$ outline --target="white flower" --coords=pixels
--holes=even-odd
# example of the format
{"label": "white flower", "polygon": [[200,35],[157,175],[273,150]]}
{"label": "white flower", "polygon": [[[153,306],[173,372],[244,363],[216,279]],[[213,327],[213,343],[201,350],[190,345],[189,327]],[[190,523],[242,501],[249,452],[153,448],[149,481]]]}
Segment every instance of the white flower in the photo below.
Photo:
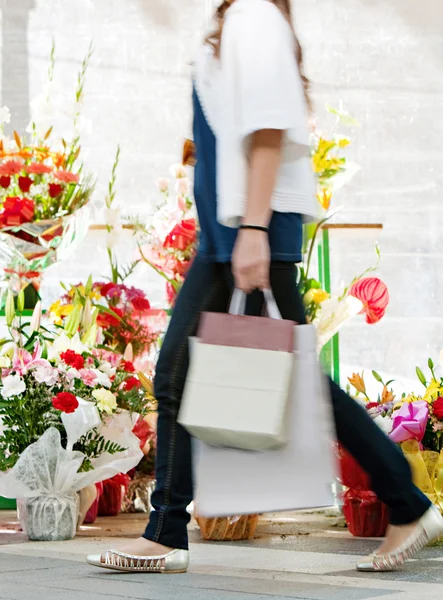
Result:
{"label": "white flower", "polygon": [[393,424],[391,418],[378,415],[380,416],[375,417],[374,422],[387,436],[391,433]]}
{"label": "white flower", "polygon": [[87,351],[88,351],[88,347],[81,342],[80,337],[78,332],[71,338],[63,331],[54,341],[52,344],[48,345],[48,360],[57,360],[60,358],[60,354],[68,350],[72,350],[78,354],[82,354]]}
{"label": "white flower", "polygon": [[1,395],[5,398],[20,395],[26,391],[26,385],[22,378],[18,375],[10,375],[2,379],[3,386],[0,391]]}
{"label": "white flower", "polygon": [[187,174],[185,166],[181,164],[175,164],[170,167],[170,171],[171,175],[177,179],[186,178],[187,178]]}
{"label": "white flower", "polygon": [[106,361],[105,361],[100,364],[99,369],[101,371],[109,377],[113,377],[116,373],[116,367],[113,367],[110,362]]}
{"label": "white flower", "polygon": [[29,193],[30,196],[33,197],[42,196],[46,196],[47,192],[47,186],[46,186],[42,184],[36,184],[31,186]]}
{"label": "white flower", "polygon": [[0,128],[3,124],[7,123],[10,123],[10,119],[11,115],[9,108],[5,106],[1,107],[0,108]]}
{"label": "white flower", "polygon": [[49,387],[55,385],[58,381],[59,377],[59,373],[57,369],[50,366],[37,366],[33,371],[33,376],[38,383],[45,383]]}
{"label": "white flower", "polygon": [[178,179],[177,178],[176,185],[176,190],[178,195],[180,196],[184,196],[186,197],[189,193],[189,179],[186,177]]}
{"label": "white flower", "polygon": [[95,390],[91,393],[97,403],[97,408],[103,412],[110,414],[117,409],[117,402],[116,398],[114,394],[108,390],[102,388],[102,389]]}
{"label": "white flower", "polygon": [[95,374],[97,378],[96,385],[103,386],[101,387],[107,388],[111,387],[112,384],[107,374],[103,373],[101,370],[97,369],[91,369],[91,371]]}
{"label": "white flower", "polygon": [[333,297],[323,302],[314,322],[317,330],[318,340],[318,348],[319,350],[336,334],[346,321],[360,313],[363,307],[362,302],[352,296],[346,296],[342,301],[337,297]]}
{"label": "white flower", "polygon": [[114,228],[121,225],[120,210],[120,208],[106,208],[105,215],[106,223],[109,227]]}
{"label": "white flower", "polygon": [[0,356],[0,368],[9,368],[11,365],[11,361],[9,357],[7,356]]}
{"label": "white flower", "polygon": [[169,189],[169,180],[166,178],[160,178],[156,180],[156,185],[158,189],[161,193],[167,193]]}

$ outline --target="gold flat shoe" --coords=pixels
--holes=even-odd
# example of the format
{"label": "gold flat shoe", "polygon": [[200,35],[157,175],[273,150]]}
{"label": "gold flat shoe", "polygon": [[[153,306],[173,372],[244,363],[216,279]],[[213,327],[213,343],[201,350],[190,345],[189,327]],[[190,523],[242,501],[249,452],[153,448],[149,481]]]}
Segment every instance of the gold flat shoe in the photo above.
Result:
{"label": "gold flat shoe", "polygon": [[86,560],[88,564],[100,568],[122,572],[134,572],[153,573],[174,574],[187,572],[189,565],[189,551],[183,550],[174,550],[166,554],[155,556],[140,556],[127,554],[114,550],[109,550],[100,555],[89,555]]}
{"label": "gold flat shoe", "polygon": [[429,543],[438,538],[443,534],[443,518],[436,506],[431,506],[418,522],[415,529],[405,543],[395,551],[387,554],[381,555],[376,553],[365,558],[358,562],[356,567],[358,571],[367,572],[388,572],[395,571],[402,567],[406,561],[412,558]]}

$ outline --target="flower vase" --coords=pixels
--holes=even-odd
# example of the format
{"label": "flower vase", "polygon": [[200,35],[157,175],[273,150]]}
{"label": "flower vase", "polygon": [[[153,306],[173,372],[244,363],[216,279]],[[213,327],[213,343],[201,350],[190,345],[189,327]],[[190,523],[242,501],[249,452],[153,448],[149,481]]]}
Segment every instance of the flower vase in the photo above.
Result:
{"label": "flower vase", "polygon": [[125,493],[130,480],[128,476],[120,474],[103,482],[103,493],[100,498],[99,502],[98,511],[98,516],[116,516],[121,512],[123,499]]}
{"label": "flower vase", "polygon": [[103,483],[101,482],[95,484],[96,490],[96,497],[94,501],[90,507],[83,521],[83,524],[91,524],[95,522],[98,516],[99,502],[101,496],[103,492]]}
{"label": "flower vase", "polygon": [[196,515],[196,520],[200,528],[201,533],[204,540],[217,541],[241,541],[253,539],[258,523],[258,515],[250,515],[232,518],[228,517],[216,518],[204,518]]}
{"label": "flower vase", "polygon": [[17,501],[17,509],[19,520],[23,530],[32,541],[61,541],[73,539],[76,534],[79,511],[79,500],[77,494],[63,496],[39,496],[32,498],[22,499]]}

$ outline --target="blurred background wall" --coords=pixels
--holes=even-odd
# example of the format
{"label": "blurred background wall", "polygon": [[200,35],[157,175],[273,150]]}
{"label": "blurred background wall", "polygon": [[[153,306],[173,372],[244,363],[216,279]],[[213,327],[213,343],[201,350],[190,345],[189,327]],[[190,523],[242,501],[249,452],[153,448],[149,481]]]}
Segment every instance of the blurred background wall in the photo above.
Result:
{"label": "blurred background wall", "polygon": [[[299,35],[305,49],[307,71],[311,80],[319,127],[331,125],[324,109],[325,102],[337,107],[340,102],[359,120],[348,155],[362,167],[351,184],[338,194],[334,204],[344,206],[335,220],[339,222],[384,224],[382,232],[335,232],[331,235],[333,284],[346,283],[374,261],[374,244],[379,241],[382,254],[380,274],[389,286],[392,298],[388,316],[377,326],[367,327],[359,318],[342,330],[342,361],[412,377],[414,365],[438,354],[443,346],[443,201],[442,197],[443,127],[443,3],[439,0],[295,0],[294,9]],[[56,66],[53,88],[59,114],[72,101],[75,78],[92,39],[94,47],[85,90],[82,141],[88,168],[97,173],[98,183],[94,204],[101,207],[117,145],[122,145],[117,188],[122,210],[128,214],[148,215],[156,199],[155,179],[168,174],[169,165],[180,160],[183,138],[190,134],[190,63],[212,7],[211,0],[1,0],[1,103],[12,109],[12,127],[23,131],[29,120],[29,102],[39,94],[47,82],[48,59],[53,38],[56,44]],[[97,277],[107,273],[104,233],[92,231],[75,257],[47,272],[44,286],[47,302],[58,296],[58,280],[75,283],[92,273]],[[163,283],[141,268],[132,282],[148,291],[155,304],[162,304]],[[133,252],[129,234],[120,241],[121,255],[130,258]],[[54,118],[54,128],[66,128],[67,116]],[[103,221],[98,210],[94,218]]]}

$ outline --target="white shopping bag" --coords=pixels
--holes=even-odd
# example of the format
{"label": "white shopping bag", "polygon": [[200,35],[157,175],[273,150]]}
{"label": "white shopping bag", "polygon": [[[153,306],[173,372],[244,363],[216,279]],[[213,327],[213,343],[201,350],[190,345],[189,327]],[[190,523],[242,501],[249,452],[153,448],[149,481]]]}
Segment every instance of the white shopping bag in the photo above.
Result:
{"label": "white shopping bag", "polygon": [[319,366],[316,350],[316,334],[313,325],[296,326],[293,370],[288,415],[289,442],[283,448],[258,452],[210,446],[199,440],[193,442],[195,489],[195,499],[200,516],[213,517],[271,512],[328,506],[333,504],[332,486],[336,473],[336,463],[333,452],[334,430],[329,391],[326,380]]}

